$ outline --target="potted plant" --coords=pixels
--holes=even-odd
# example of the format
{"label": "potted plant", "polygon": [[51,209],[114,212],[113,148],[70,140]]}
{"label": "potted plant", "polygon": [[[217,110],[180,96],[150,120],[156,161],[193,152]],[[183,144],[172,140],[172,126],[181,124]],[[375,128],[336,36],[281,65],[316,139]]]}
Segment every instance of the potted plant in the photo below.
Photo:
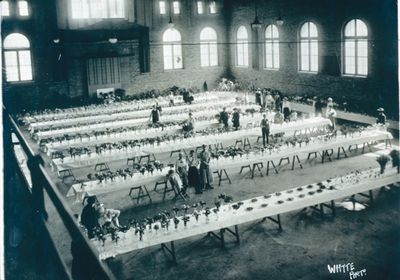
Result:
{"label": "potted plant", "polygon": [[380,167],[380,174],[383,174],[385,170],[387,162],[389,161],[389,157],[385,155],[382,155],[380,156],[375,160],[379,163]]}

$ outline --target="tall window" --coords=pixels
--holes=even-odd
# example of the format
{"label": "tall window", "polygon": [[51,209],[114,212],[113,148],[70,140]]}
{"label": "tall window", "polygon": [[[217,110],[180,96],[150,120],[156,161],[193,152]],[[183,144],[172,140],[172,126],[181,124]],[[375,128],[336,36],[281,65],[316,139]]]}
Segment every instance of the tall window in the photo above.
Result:
{"label": "tall window", "polygon": [[167,14],[166,13],[166,2],[164,1],[159,1],[159,11],[161,15]]}
{"label": "tall window", "polygon": [[210,6],[209,4],[210,14],[215,14],[217,11],[216,3],[215,1],[211,1]]}
{"label": "tall window", "polygon": [[203,14],[204,12],[204,10],[203,1],[197,1],[197,13],[199,14]]}
{"label": "tall window", "polygon": [[236,47],[237,61],[237,66],[248,66],[249,64],[248,42],[248,34],[247,30],[244,26],[240,26],[238,30],[237,31],[237,43]]}
{"label": "tall window", "polygon": [[27,16],[29,15],[28,2],[26,1],[18,1],[18,11],[20,16]]}
{"label": "tall window", "polygon": [[368,72],[368,31],[367,27],[364,22],[358,19],[353,19],[347,23],[344,29],[344,74],[351,75],[363,76],[367,76]]}
{"label": "tall window", "polygon": [[28,39],[23,35],[19,33],[12,33],[5,38],[3,43],[4,51],[5,69],[6,75],[6,79],[8,82],[25,81],[32,80],[32,68],[31,64],[30,43]]}
{"label": "tall window", "polygon": [[7,1],[1,1],[0,4],[0,15],[3,16],[8,16],[10,15],[9,2]]}
{"label": "tall window", "polygon": [[265,67],[269,69],[279,69],[279,35],[278,28],[274,25],[272,24],[267,27],[265,33]]}
{"label": "tall window", "polygon": [[173,13],[176,14],[180,14],[180,2],[178,1],[173,1]]}
{"label": "tall window", "polygon": [[164,67],[165,70],[175,69],[179,69],[183,68],[182,53],[181,37],[180,32],[175,29],[167,29],[163,35],[163,45]]}
{"label": "tall window", "polygon": [[217,66],[218,64],[218,55],[217,40],[217,36],[216,32],[213,28],[207,27],[201,31],[200,36],[200,40],[201,62],[201,66],[205,67],[210,66]]}
{"label": "tall window", "polygon": [[116,18],[125,18],[124,4],[124,0],[70,0],[71,4],[72,18],[75,19],[87,19]]}
{"label": "tall window", "polygon": [[300,71],[314,72],[318,72],[318,33],[317,28],[315,24],[311,22],[307,22],[302,25],[300,32],[300,62],[299,60],[300,68],[299,66]]}

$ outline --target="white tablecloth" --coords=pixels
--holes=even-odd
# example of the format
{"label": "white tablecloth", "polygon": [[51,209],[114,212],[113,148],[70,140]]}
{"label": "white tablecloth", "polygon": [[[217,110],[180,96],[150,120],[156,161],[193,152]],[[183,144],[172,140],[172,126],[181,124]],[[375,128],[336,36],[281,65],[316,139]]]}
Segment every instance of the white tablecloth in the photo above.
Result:
{"label": "white tablecloth", "polygon": [[[120,240],[116,243],[112,241],[110,236],[106,236],[106,240],[103,247],[102,241],[91,239],[92,242],[99,252],[99,259],[105,259],[136,250],[145,248],[195,236],[245,223],[252,222],[263,218],[298,210],[311,206],[351,196],[351,195],[370,190],[399,181],[399,177],[394,168],[387,170],[384,175],[379,174],[379,169],[373,169],[365,171],[356,175],[352,174],[345,176],[332,179],[329,183],[326,181],[322,182],[327,188],[317,192],[319,188],[316,184],[312,184],[312,188],[308,188],[308,185],[301,186],[301,189],[295,188],[282,192],[271,194],[268,196],[260,196],[253,199],[244,200],[242,206],[237,210],[233,209],[232,204],[223,205],[217,215],[213,212],[207,217],[202,213],[197,223],[194,217],[190,215],[190,220],[185,228],[181,216],[177,229],[175,229],[172,220],[168,231],[160,226],[158,231],[146,229],[140,242],[139,235],[134,235],[134,229],[131,229],[125,233],[119,232]],[[332,190],[328,189],[331,185],[335,188]]]}

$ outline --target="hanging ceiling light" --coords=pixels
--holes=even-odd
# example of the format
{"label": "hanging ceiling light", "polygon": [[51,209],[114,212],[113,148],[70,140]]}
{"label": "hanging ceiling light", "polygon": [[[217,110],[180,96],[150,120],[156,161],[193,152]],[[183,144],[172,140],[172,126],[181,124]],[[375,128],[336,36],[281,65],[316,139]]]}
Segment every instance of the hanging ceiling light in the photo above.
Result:
{"label": "hanging ceiling light", "polygon": [[279,11],[279,16],[277,20],[276,19],[276,23],[278,26],[282,26],[284,23],[284,22],[281,16],[280,12]]}
{"label": "hanging ceiling light", "polygon": [[54,38],[53,41],[56,45],[57,44],[60,42],[60,38],[56,37],[58,38]]}
{"label": "hanging ceiling light", "polygon": [[257,12],[257,5],[255,1],[255,18],[253,22],[252,21],[251,26],[253,29],[257,29],[261,28],[262,25],[260,21],[259,20]]}
{"label": "hanging ceiling light", "polygon": [[171,15],[169,18],[168,27],[172,29],[173,27],[174,29],[174,24],[172,20],[172,19]]}
{"label": "hanging ceiling light", "polygon": [[112,37],[107,40],[112,44],[114,44],[118,42],[118,38],[117,40],[116,36]]}

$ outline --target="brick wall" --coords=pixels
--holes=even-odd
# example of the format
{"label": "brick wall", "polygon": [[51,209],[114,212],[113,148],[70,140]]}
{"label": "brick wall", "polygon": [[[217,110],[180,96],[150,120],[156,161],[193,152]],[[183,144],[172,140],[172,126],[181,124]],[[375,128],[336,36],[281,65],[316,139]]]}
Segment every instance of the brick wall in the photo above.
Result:
{"label": "brick wall", "polygon": [[[272,0],[267,2],[259,1],[258,14],[263,25],[257,34],[251,30],[250,26],[255,14],[254,6],[244,4],[236,0],[233,5],[230,32],[231,43],[235,42],[235,32],[240,25],[245,25],[248,29],[251,41],[250,50],[250,66],[247,68],[235,67],[235,45],[231,44],[231,71],[233,76],[237,81],[258,87],[268,87],[277,89],[287,94],[308,94],[328,96],[342,95],[364,97],[372,103],[379,102],[383,106],[396,110],[398,102],[397,69],[397,58],[396,1],[380,1],[374,0],[362,1],[358,0],[350,1],[341,0],[335,1],[322,1],[308,0],[304,1]],[[341,75],[341,55],[342,47],[340,41],[342,37],[341,33],[345,23],[352,18],[360,18],[367,24],[369,31],[369,73],[367,78],[345,77]],[[298,68],[298,34],[300,25],[307,20],[313,21],[317,26],[319,34],[319,74],[299,73]],[[285,23],[278,28],[280,37],[280,69],[276,71],[263,69],[264,51],[263,39],[266,26],[278,18],[280,12]],[[257,63],[251,63],[254,56],[258,56],[261,67],[257,68]]]}
{"label": "brick wall", "polygon": [[[5,95],[12,98],[12,92],[21,92],[28,88],[27,95],[43,91],[43,85],[64,84],[60,92],[65,92],[66,87],[69,97],[87,96],[86,65],[86,58],[107,55],[121,55],[122,86],[129,95],[152,89],[165,89],[172,86],[193,87],[201,88],[205,80],[212,89],[221,77],[230,76],[243,83],[260,87],[271,87],[288,94],[300,94],[307,93],[328,96],[342,95],[364,97],[374,105],[379,103],[392,110],[397,110],[398,99],[397,40],[397,9],[395,0],[304,0],[300,1],[280,0],[258,1],[258,14],[263,25],[257,34],[249,27],[255,16],[254,1],[232,0],[218,1],[218,13],[214,15],[207,14],[197,15],[195,1],[182,0],[181,15],[171,15],[176,28],[181,33],[183,48],[183,70],[163,70],[163,62],[161,38],[168,25],[169,11],[161,17],[158,12],[158,1],[138,0],[136,9],[138,24],[147,26],[144,36],[149,38],[149,58],[147,62],[140,50],[147,47],[147,43],[141,40],[140,35],[133,39],[121,39],[116,45],[111,45],[104,39],[91,44],[75,42],[69,45],[52,45],[52,38],[57,35],[57,21],[54,16],[55,5],[47,5],[40,7],[42,1],[32,1],[33,13],[31,20],[23,23],[7,21],[2,23],[3,37],[12,31],[23,30],[31,40],[35,80],[31,83],[19,85],[5,85]],[[369,55],[369,74],[367,78],[354,78],[341,76],[341,32],[345,22],[353,18],[362,18],[367,24],[370,32]],[[306,20],[311,20],[317,25],[319,33],[319,74],[298,73],[298,50],[297,39],[299,26]],[[266,25],[275,21],[280,13],[285,22],[280,28],[280,71],[263,70],[264,50],[263,37]],[[219,47],[219,66],[202,68],[200,64],[199,36],[201,29],[207,26],[213,27],[217,31]],[[235,68],[235,33],[238,27],[243,24],[248,28],[251,43],[250,52],[250,68]],[[150,70],[143,72],[144,61]],[[62,59],[58,61],[59,53],[63,54]],[[118,22],[113,21],[113,25],[118,26]]]}

